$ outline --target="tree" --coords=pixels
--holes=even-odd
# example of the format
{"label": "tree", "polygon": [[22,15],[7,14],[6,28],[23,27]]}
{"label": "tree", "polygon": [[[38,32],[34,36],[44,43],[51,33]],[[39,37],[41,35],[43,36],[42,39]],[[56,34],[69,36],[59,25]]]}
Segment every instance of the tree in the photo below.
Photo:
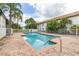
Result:
{"label": "tree", "polygon": [[72,21],[67,18],[62,18],[63,19],[60,19],[59,25],[61,26],[59,27],[65,29],[67,24],[72,24]]}
{"label": "tree", "polygon": [[[16,25],[13,25],[13,21],[11,20],[15,20],[13,19],[17,18],[17,21],[19,19],[20,20],[21,19],[22,21],[22,13],[21,8],[21,4],[17,3],[2,3],[0,4],[0,8],[3,12],[7,11],[8,12],[9,10],[9,19],[8,23],[9,21],[9,26],[7,27],[12,28],[12,25],[13,27],[16,26],[14,27],[18,26],[19,29],[19,24],[15,26]],[[7,29],[9,30],[9,35],[11,33],[11,29]],[[16,17],[14,16],[16,15],[18,16]],[[18,13],[19,15],[16,14]]]}
{"label": "tree", "polygon": [[77,24],[73,25],[72,25],[70,29],[75,35],[77,31],[78,35],[79,33],[79,25],[75,25]]}
{"label": "tree", "polygon": [[3,13],[8,10],[8,8],[5,3],[0,3],[0,9],[1,9]]}
{"label": "tree", "polygon": [[7,3],[6,5],[8,6],[9,10],[9,22],[10,20],[9,24],[11,29],[12,17],[14,20],[14,17],[17,11],[19,14],[23,11],[19,10],[21,9],[21,5],[18,3]]}
{"label": "tree", "polygon": [[[0,3],[0,8],[3,12],[8,11],[9,11],[9,27],[11,28],[12,27],[11,22],[12,24],[12,19],[17,18],[18,21],[18,17],[20,19],[22,19],[22,14],[23,14],[21,10],[21,4],[17,3]],[[17,16],[16,18],[15,15],[17,15]],[[16,14],[18,13],[19,15]]]}
{"label": "tree", "polygon": [[72,28],[70,29],[77,29],[75,28],[79,29],[79,25],[74,25],[70,27]]}
{"label": "tree", "polygon": [[57,20],[53,20],[47,23],[47,31],[54,32],[56,32],[57,31],[59,27],[59,22],[58,24]]}
{"label": "tree", "polygon": [[[12,22],[12,29],[14,29],[13,32],[19,32],[23,29],[22,28],[19,24]],[[19,29],[21,30],[16,30]]]}
{"label": "tree", "polygon": [[25,28],[34,29],[38,28],[37,27],[36,21],[32,18],[27,19],[25,22],[26,24]]}
{"label": "tree", "polygon": [[19,12],[17,11],[16,11],[13,17],[16,19],[18,25],[19,20],[23,21],[22,20],[23,13],[20,11]]}
{"label": "tree", "polygon": [[67,18],[61,18],[63,19],[59,19],[53,20],[47,23],[47,31],[49,31],[53,32],[51,31],[56,32],[62,32],[60,33],[65,32],[66,25],[71,24],[72,24],[72,21]]}
{"label": "tree", "polygon": [[22,29],[22,28],[19,24],[15,23],[12,22],[12,26],[13,24],[12,28],[15,29]]}

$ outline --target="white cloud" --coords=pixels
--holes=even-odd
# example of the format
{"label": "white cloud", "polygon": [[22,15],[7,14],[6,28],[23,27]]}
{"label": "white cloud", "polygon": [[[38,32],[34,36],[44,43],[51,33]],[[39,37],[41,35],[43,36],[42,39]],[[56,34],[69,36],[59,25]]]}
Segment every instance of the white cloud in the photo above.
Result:
{"label": "white cloud", "polygon": [[[47,16],[50,16],[53,17],[53,16],[58,15],[58,11],[59,13],[63,13],[61,14],[62,15],[62,14],[67,14],[67,13],[75,12],[75,11],[79,11],[79,7],[78,6],[79,6],[79,4],[78,1],[74,0],[73,1],[70,1],[70,0],[63,3],[58,3],[58,5],[56,5],[57,3],[51,3],[49,4],[49,3],[36,3],[36,5],[31,4],[35,7],[36,7],[37,11],[35,14],[37,13],[37,15],[39,15],[41,19],[41,18],[43,19],[46,18]],[[64,11],[64,13],[61,12],[62,9]],[[56,8],[59,10],[56,10]],[[65,5],[63,6],[63,5]],[[64,10],[63,9],[64,9]],[[60,12],[59,12],[60,11]],[[45,17],[46,16],[46,17]]]}
{"label": "white cloud", "polygon": [[74,11],[79,11],[79,6],[78,8],[79,4],[77,0],[77,3],[76,1],[73,3],[66,3],[66,12],[64,13],[76,12]]}
{"label": "white cloud", "polygon": [[[53,3],[53,4],[43,4],[43,7],[41,7],[42,5],[36,6],[39,7],[39,11],[45,18],[53,17],[62,14],[64,10],[64,8],[65,7],[64,4],[61,3]],[[61,10],[59,11],[59,10]],[[39,6],[40,6],[40,7]]]}
{"label": "white cloud", "polygon": [[[58,15],[60,15],[63,14],[64,10],[65,7],[64,6],[65,4],[62,3],[51,3],[50,5],[49,3],[36,3],[36,4],[31,4],[31,3],[28,3],[37,9],[36,10],[35,12],[34,15],[36,15],[39,16],[39,18],[34,18],[37,19],[37,21],[43,21],[44,19],[46,19],[46,18],[51,18],[51,17],[54,17]],[[60,10],[60,11],[59,11]],[[39,19],[39,20],[38,20]],[[42,20],[43,19],[43,20]]]}

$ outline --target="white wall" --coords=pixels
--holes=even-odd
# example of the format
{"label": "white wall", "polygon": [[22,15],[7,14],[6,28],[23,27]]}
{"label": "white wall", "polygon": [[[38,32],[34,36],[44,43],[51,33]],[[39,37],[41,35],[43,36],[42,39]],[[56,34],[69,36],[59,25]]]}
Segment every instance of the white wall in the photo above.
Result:
{"label": "white wall", "polygon": [[0,39],[6,35],[6,22],[4,17],[2,16],[0,16]]}
{"label": "white wall", "polygon": [[79,25],[79,16],[75,16],[68,19],[72,20],[72,24],[76,24]]}
{"label": "white wall", "polygon": [[37,27],[39,32],[40,31],[46,31],[47,23],[43,23],[41,25],[40,23]]}
{"label": "white wall", "polygon": [[79,16],[76,16],[68,18],[72,21],[72,25],[67,25],[67,29],[71,29],[69,28],[74,25],[79,25]]}
{"label": "white wall", "polygon": [[29,29],[29,32],[38,32],[38,29]]}

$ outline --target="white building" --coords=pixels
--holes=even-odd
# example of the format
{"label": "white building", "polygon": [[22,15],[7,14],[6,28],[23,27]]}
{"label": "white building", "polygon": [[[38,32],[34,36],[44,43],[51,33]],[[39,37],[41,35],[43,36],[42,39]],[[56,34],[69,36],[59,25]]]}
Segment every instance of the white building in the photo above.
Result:
{"label": "white building", "polygon": [[2,11],[0,9],[0,39],[4,37],[5,35],[6,37],[6,18]]}
{"label": "white building", "polygon": [[37,26],[39,32],[40,31],[44,31],[45,32],[46,31],[47,23],[52,20],[61,19],[66,17],[70,19],[71,21],[72,19],[72,24],[79,24],[79,11],[75,12],[64,15],[53,18],[42,22],[39,22]]}

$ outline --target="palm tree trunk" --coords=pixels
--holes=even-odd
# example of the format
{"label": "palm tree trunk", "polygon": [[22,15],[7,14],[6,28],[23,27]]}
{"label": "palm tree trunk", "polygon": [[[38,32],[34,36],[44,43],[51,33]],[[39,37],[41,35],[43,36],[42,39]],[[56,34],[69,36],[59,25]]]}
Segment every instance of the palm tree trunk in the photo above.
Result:
{"label": "palm tree trunk", "polygon": [[9,14],[10,12],[9,17],[10,17],[9,20],[9,25],[10,33],[8,34],[11,34],[11,27],[12,23],[11,19],[12,21],[11,14],[11,3],[10,5],[10,9]]}
{"label": "palm tree trunk", "polygon": [[19,32],[19,24],[18,26],[19,22],[18,24],[18,18],[17,20],[17,32]]}

